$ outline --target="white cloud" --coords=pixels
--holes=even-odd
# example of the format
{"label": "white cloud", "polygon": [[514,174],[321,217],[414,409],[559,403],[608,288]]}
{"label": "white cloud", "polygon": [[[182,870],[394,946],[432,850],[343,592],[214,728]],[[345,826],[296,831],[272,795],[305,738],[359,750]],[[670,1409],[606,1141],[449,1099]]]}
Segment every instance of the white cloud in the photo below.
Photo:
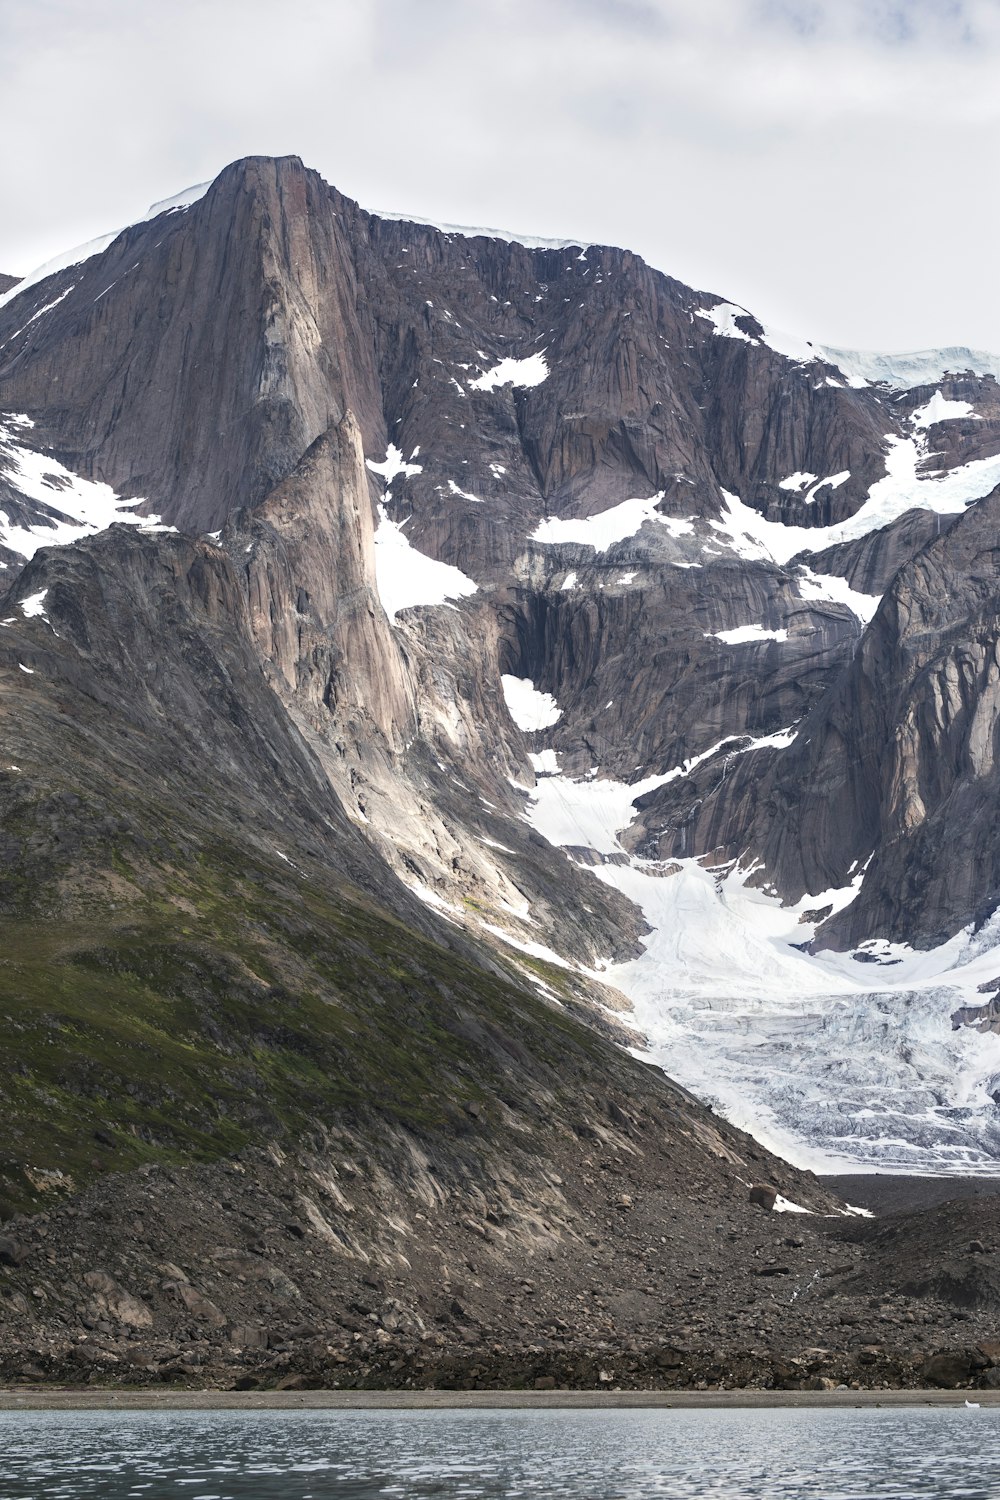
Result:
{"label": "white cloud", "polygon": [[176,0],[172,6],[135,5],[129,0],[4,0],[0,8],[0,131],[19,146],[0,160],[0,269],[16,271],[141,213],[149,202],[209,176],[240,154],[296,153],[361,202],[456,222],[501,224],[527,232],[627,244],[673,275],[752,307],[764,320],[837,345],[899,347],[947,343],[1000,347],[1000,310],[993,295],[992,247],[1000,230],[1000,205],[989,190],[1000,122],[1000,8],[995,0],[483,0],[288,0],[278,13],[268,0]]}

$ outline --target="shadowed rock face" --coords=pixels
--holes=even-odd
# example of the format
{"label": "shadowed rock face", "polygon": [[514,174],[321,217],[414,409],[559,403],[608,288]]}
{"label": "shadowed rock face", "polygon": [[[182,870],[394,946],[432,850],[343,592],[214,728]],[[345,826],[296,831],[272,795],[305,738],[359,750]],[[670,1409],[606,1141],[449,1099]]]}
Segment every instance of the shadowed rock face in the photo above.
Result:
{"label": "shadowed rock face", "polygon": [[[760,854],[770,880],[790,898],[845,885],[852,871],[871,859],[858,899],[819,929],[818,943],[841,947],[886,934],[919,946],[935,946],[970,921],[978,925],[1000,904],[1000,871],[993,814],[998,788],[996,724],[1000,705],[1000,615],[997,610],[999,494],[995,492],[946,528],[896,573],[879,609],[850,659],[805,719],[795,743],[779,755],[766,750],[745,757],[721,785],[717,775],[702,801],[692,797],[692,786],[670,788],[643,820],[661,827],[672,814],[679,822],[658,837],[658,852],[677,854],[682,838],[733,855],[748,844]],[[686,826],[681,820],[694,801],[697,813]],[[710,773],[706,770],[695,785],[705,789]]]}
{"label": "shadowed rock face", "polygon": [[[252,640],[244,591],[220,548],[180,535],[148,536],[118,525],[87,544],[42,550],[24,570],[4,604],[8,623],[0,638],[0,668],[4,672],[4,753],[18,770],[4,775],[5,826],[18,822],[14,806],[32,802],[31,782],[50,778],[49,758],[55,757],[67,784],[91,786],[108,816],[116,813],[116,783],[127,802],[148,797],[151,822],[175,808],[199,813],[208,829],[243,828],[268,849],[290,840],[327,848],[326,856],[340,875],[388,900],[402,899],[410,920],[426,921],[424,910],[393,879],[345,814],[320,767],[267,682]],[[18,845],[26,888],[45,886],[43,869],[34,870],[31,839]],[[16,601],[42,593],[45,616],[26,617]],[[58,863],[62,834],[43,842]]]}
{"label": "shadowed rock face", "polygon": [[10,290],[18,284],[20,278],[13,276],[0,273],[0,296]]}

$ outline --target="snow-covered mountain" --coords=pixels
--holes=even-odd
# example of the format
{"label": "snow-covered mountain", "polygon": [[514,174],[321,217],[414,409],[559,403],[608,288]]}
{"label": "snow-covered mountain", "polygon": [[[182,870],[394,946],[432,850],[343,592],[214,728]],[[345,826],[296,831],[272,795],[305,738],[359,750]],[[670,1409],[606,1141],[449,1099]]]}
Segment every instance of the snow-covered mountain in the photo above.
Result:
{"label": "snow-covered mountain", "polygon": [[[57,552],[122,523],[167,563],[173,530],[197,538],[232,576],[263,671],[357,834],[430,912],[474,942],[490,944],[554,1007],[581,1013],[802,1165],[989,1171],[1000,1158],[1000,1046],[988,1000],[1000,987],[996,735],[1000,650],[994,545],[1000,482],[998,357],[959,348],[897,357],[839,352],[768,330],[742,308],[669,279],[623,249],[544,244],[368,213],[290,158],[250,160],[10,288],[0,300],[0,551],[7,586],[0,649],[9,705],[69,670],[44,604],[66,585]],[[73,680],[95,671],[80,618]],[[113,596],[116,550],[98,564]]]}

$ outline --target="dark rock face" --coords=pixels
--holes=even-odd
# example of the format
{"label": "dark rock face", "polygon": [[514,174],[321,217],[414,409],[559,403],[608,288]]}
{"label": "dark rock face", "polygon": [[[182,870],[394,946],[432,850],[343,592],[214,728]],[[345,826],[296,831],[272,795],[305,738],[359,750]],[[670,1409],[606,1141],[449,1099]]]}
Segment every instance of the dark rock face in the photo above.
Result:
{"label": "dark rock face", "polygon": [[[820,930],[819,941],[843,947],[887,933],[921,947],[941,942],[970,920],[979,925],[1000,903],[1000,872],[991,810],[997,793],[995,724],[998,629],[995,592],[998,562],[995,536],[1000,500],[996,492],[928,541],[914,559],[899,569],[853,657],[808,716],[794,745],[777,757],[767,752],[745,758],[724,787],[708,795],[699,807],[693,836],[700,846],[733,850],[749,841],[760,851],[770,877],[790,897],[845,885],[851,870],[871,859],[858,899]],[[676,833],[669,852],[678,853]]]}
{"label": "dark rock face", "polygon": [[21,278],[0,273],[0,295],[2,295],[16,286],[19,282]]}

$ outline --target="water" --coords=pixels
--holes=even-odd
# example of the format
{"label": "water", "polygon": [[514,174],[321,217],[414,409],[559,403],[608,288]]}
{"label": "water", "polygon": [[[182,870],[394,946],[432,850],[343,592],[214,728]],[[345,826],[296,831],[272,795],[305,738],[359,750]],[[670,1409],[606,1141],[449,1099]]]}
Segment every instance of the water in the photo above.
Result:
{"label": "water", "polygon": [[0,1413],[0,1497],[9,1500],[235,1500],[475,1500],[647,1500],[910,1500],[939,1497],[993,1500],[1000,1494],[1000,1409],[855,1410],[736,1410],[153,1413]]}

